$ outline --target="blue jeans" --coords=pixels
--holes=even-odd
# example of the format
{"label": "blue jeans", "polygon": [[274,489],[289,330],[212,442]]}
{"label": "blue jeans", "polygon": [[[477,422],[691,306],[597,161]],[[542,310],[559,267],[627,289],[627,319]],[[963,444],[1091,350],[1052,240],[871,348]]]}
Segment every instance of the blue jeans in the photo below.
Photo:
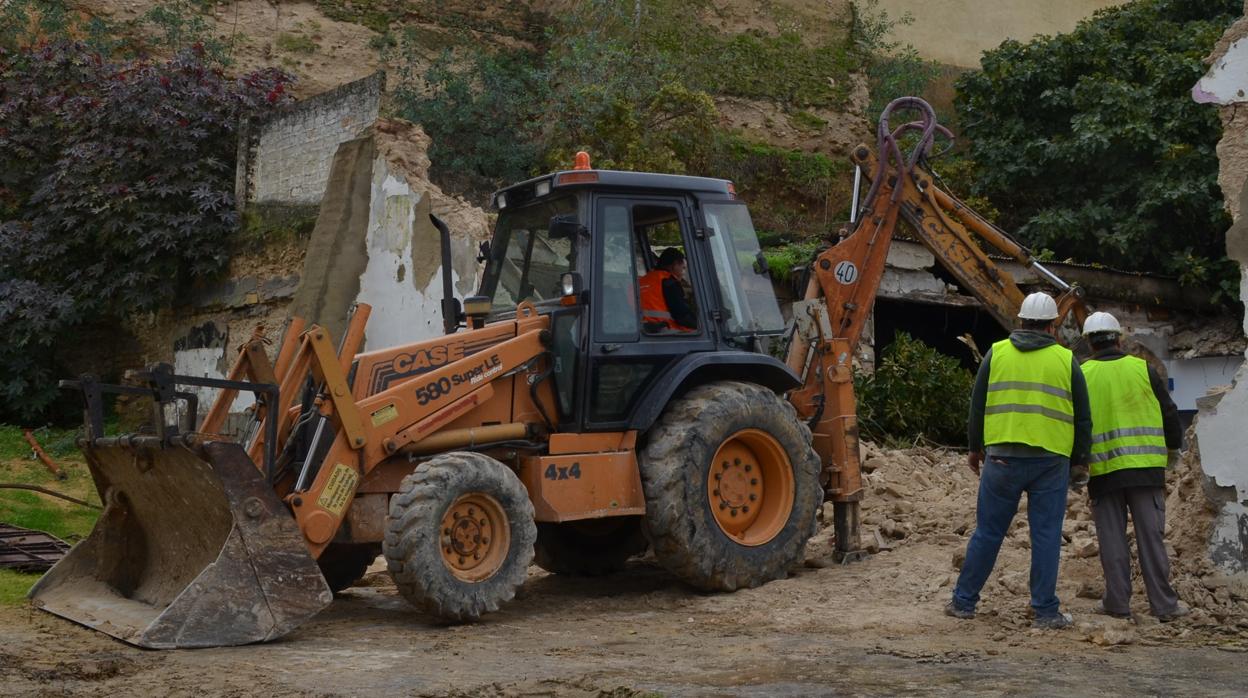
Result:
{"label": "blue jeans", "polygon": [[970,541],[953,596],[953,603],[959,610],[974,611],[980,597],[980,592],[992,571],[1002,543],[1017,510],[1022,493],[1028,492],[1027,511],[1031,543],[1031,560],[1030,579],[1031,605],[1038,619],[1059,615],[1059,601],[1055,594],[1069,477],[1069,458],[1054,455],[1042,457],[1012,457],[988,456],[982,470],[977,506],[976,527]]}

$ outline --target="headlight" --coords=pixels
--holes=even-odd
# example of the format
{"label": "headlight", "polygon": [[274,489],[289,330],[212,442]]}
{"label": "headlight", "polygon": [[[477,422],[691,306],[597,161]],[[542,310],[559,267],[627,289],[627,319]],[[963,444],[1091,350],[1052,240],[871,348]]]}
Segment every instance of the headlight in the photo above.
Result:
{"label": "headlight", "polygon": [[549,180],[545,180],[537,183],[535,186],[535,197],[543,197],[549,194],[551,190],[551,184]]}

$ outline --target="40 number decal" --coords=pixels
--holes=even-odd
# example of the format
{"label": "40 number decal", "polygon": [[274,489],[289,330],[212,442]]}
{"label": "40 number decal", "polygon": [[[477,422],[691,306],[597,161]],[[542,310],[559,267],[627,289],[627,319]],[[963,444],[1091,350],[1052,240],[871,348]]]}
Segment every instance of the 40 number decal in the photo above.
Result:
{"label": "40 number decal", "polygon": [[838,282],[844,285],[852,284],[858,279],[858,270],[855,264],[849,261],[841,261],[836,266],[834,270],[834,275]]}

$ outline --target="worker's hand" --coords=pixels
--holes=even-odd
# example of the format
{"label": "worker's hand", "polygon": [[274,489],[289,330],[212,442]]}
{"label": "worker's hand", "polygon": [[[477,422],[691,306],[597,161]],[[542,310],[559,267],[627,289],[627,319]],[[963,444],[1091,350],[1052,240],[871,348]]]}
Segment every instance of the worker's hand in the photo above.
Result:
{"label": "worker's hand", "polygon": [[980,475],[980,468],[984,455],[982,451],[970,451],[968,454],[968,458],[967,463],[969,467],[976,475]]}
{"label": "worker's hand", "polygon": [[1167,464],[1167,468],[1175,468],[1180,463],[1182,456],[1182,452],[1177,449],[1168,449]]}
{"label": "worker's hand", "polygon": [[1070,479],[1069,486],[1072,491],[1077,492],[1081,491],[1087,484],[1089,480],[1089,470],[1087,464],[1072,464],[1070,467]]}

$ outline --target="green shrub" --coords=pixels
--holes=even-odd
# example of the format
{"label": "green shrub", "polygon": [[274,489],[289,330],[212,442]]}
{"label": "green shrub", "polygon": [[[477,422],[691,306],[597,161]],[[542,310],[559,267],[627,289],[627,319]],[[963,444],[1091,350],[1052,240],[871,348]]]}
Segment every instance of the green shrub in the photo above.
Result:
{"label": "green shrub", "polygon": [[894,342],[885,349],[881,360],[874,373],[855,375],[860,435],[878,442],[914,441],[921,438],[945,445],[964,445],[973,378],[972,374],[961,366],[956,359],[946,356],[905,333],[898,333]]}

